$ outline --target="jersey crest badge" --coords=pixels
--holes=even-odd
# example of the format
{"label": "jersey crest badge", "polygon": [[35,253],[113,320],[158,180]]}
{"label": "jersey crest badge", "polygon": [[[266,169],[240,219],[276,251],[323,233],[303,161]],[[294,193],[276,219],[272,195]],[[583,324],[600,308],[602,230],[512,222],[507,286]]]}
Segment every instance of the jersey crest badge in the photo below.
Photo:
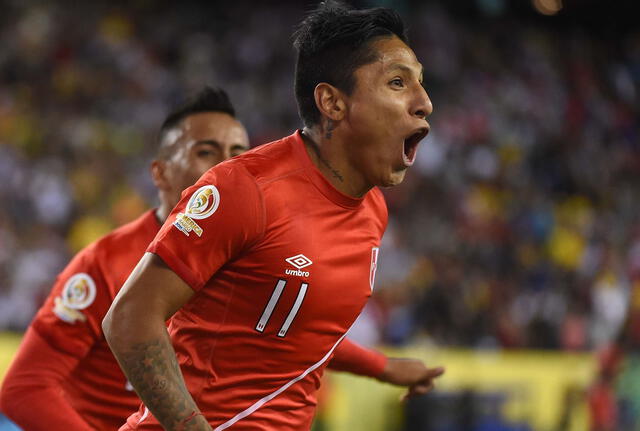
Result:
{"label": "jersey crest badge", "polygon": [[212,185],[207,185],[201,187],[192,195],[187,204],[185,212],[177,215],[173,225],[187,236],[193,231],[198,237],[202,236],[203,230],[195,220],[207,218],[217,210],[220,202],[220,195],[218,189]]}
{"label": "jersey crest badge", "polygon": [[69,278],[64,286],[61,294],[54,299],[54,307],[53,312],[62,320],[69,323],[82,322],[86,320],[86,316],[80,311],[90,306],[94,302],[96,295],[96,286],[94,281],[89,274],[83,273],[77,273]]}
{"label": "jersey crest badge", "polygon": [[371,258],[370,275],[370,285],[371,291],[373,291],[377,266],[378,257],[379,251],[379,247],[373,247],[372,250]]}

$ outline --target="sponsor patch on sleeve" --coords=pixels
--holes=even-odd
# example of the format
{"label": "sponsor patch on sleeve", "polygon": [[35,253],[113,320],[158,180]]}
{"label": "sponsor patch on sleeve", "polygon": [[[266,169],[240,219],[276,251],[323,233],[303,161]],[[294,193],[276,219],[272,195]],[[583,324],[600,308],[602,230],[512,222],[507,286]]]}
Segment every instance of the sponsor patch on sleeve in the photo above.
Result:
{"label": "sponsor patch on sleeve", "polygon": [[53,312],[62,320],[69,323],[82,322],[86,321],[86,316],[80,311],[90,306],[94,302],[96,295],[96,286],[94,281],[91,276],[85,273],[77,273],[70,277],[65,284],[61,294],[54,299],[54,307]]}
{"label": "sponsor patch on sleeve", "polygon": [[199,226],[195,220],[203,219],[212,215],[218,208],[220,201],[220,195],[218,189],[212,185],[207,185],[199,188],[190,198],[184,213],[179,213],[172,224],[188,237],[190,232],[194,232],[199,238],[203,233],[203,229]]}

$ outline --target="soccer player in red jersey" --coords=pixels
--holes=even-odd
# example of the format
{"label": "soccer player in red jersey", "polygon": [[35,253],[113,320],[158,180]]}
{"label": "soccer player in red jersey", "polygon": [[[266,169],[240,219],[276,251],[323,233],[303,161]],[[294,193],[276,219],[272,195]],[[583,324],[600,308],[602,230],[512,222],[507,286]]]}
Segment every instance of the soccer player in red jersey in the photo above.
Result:
{"label": "soccer player in red jersey", "polygon": [[[119,363],[144,403],[120,430],[304,430],[310,427],[316,405],[315,395],[323,370],[334,357],[340,368],[357,370],[353,345],[342,340],[372,292],[380,243],[387,221],[386,204],[377,186],[398,185],[415,159],[418,143],[428,132],[432,105],[422,85],[422,67],[407,44],[401,17],[389,9],[352,10],[336,2],[324,2],[302,22],[294,37],[298,54],[294,88],[305,129],[280,140],[262,146],[212,168],[184,194],[116,298],[103,322],[104,333]],[[421,371],[402,382],[414,392],[426,392],[443,370],[421,366]],[[387,364],[399,362],[388,360],[379,379],[388,379]],[[171,316],[168,333],[164,322]]]}
{"label": "soccer player in red jersey", "polygon": [[159,191],[160,207],[147,212],[133,222],[121,227],[79,252],[58,277],[46,302],[38,312],[25,336],[16,358],[4,380],[1,395],[2,411],[25,430],[116,430],[141,403],[120,369],[105,340],[100,325],[114,297],[179,199],[181,191],[194,183],[209,167],[249,149],[249,140],[244,127],[235,117],[234,109],[224,91],[208,88],[168,116],[161,129],[159,153],[151,168],[153,179]]}

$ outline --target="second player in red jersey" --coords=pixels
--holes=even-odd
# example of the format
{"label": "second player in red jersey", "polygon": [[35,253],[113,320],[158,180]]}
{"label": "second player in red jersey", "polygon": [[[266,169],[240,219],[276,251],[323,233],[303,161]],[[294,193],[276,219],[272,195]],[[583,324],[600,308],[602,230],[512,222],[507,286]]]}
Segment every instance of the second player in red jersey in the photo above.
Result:
{"label": "second player in red jersey", "polygon": [[103,430],[116,430],[139,405],[139,399],[118,366],[102,334],[101,322],[116,294],[160,228],[161,224],[180,197],[181,191],[195,182],[202,173],[215,164],[248,149],[249,143],[245,129],[236,119],[233,107],[223,90],[205,89],[196,97],[170,114],[161,128],[160,151],[152,166],[152,174],[160,195],[161,207],[147,212],[136,220],[116,230],[79,252],[59,276],[47,300],[38,312],[24,338],[16,358],[3,382],[1,395],[2,411],[23,428],[30,431]]}

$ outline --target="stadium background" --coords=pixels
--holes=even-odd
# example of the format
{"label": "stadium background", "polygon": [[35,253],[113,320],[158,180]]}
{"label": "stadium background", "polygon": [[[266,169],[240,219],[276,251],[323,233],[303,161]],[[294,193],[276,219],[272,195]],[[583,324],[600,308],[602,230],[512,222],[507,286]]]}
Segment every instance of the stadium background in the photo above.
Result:
{"label": "stadium background", "polygon": [[[401,187],[385,191],[391,216],[381,253],[374,296],[351,335],[355,340],[400,354],[413,354],[449,368],[436,393],[403,405],[397,401],[401,390],[344,375],[330,376],[316,426],[317,430],[590,430],[588,395],[599,381],[614,389],[618,411],[606,430],[632,430],[640,413],[639,360],[629,351],[619,374],[604,377],[596,354],[619,334],[625,318],[635,323],[640,312],[640,33],[629,1],[553,0],[351,1],[358,6],[386,5],[398,9],[409,23],[412,45],[425,68],[425,85],[433,101],[432,132],[419,148],[418,161]],[[292,89],[293,61],[290,32],[312,3],[299,1],[169,2],[164,1],[96,2],[0,0],[0,332],[0,379],[17,345],[21,333],[46,295],[55,276],[77,250],[109,230],[128,221],[157,202],[147,167],[154,151],[157,128],[170,107],[205,84],[221,85],[229,92],[254,145],[284,136],[299,126]],[[640,339],[638,323],[624,334],[633,347]]]}

